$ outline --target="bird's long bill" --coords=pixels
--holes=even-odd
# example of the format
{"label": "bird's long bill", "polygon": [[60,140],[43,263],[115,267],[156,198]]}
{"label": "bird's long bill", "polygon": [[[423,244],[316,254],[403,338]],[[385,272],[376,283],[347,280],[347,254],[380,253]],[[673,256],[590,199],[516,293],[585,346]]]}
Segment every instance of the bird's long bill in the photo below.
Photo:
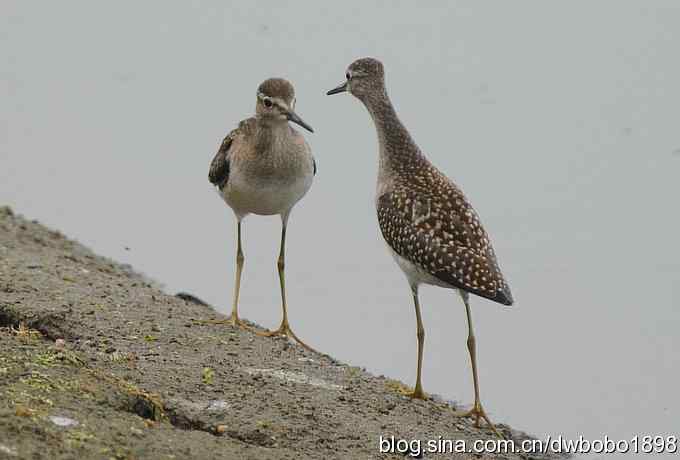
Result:
{"label": "bird's long bill", "polygon": [[344,92],[348,91],[347,90],[347,83],[349,82],[345,82],[333,89],[329,90],[326,94],[328,95],[332,95]]}
{"label": "bird's long bill", "polygon": [[314,132],[311,126],[310,126],[295,113],[295,112],[291,110],[287,112],[287,119],[292,122],[297,124],[310,132]]}

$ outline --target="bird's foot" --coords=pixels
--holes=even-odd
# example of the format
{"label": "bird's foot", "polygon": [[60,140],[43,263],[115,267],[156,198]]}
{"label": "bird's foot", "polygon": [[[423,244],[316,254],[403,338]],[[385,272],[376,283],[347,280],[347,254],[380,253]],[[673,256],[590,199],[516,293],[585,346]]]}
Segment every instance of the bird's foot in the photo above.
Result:
{"label": "bird's foot", "polygon": [[281,336],[286,337],[296,342],[309,351],[320,354],[319,352],[308,345],[300,339],[297,336],[292,330],[289,325],[285,320],[276,330],[272,331],[253,331],[258,335],[265,337],[274,337]]}
{"label": "bird's foot", "polygon": [[414,399],[427,400],[429,399],[429,396],[422,390],[422,386],[417,384],[415,388],[412,388],[400,382],[396,381],[390,381],[389,387],[395,391],[400,394]]}
{"label": "bird's foot", "polygon": [[504,438],[496,428],[494,424],[492,423],[482,407],[480,402],[476,401],[474,405],[471,409],[466,411],[457,412],[453,415],[460,417],[474,417],[475,421],[474,425],[476,428],[480,428],[480,419],[483,419],[488,425],[491,429],[499,438],[504,439]]}
{"label": "bird's foot", "polygon": [[408,396],[414,399],[426,400],[430,398],[426,395],[426,393],[421,389],[423,388],[417,385],[415,389],[411,392],[406,394]]}

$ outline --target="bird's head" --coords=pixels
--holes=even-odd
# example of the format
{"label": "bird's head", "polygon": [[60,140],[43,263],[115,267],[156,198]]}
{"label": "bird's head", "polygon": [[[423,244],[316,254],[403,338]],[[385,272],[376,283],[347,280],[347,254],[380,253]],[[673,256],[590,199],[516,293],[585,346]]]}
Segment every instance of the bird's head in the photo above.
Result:
{"label": "bird's head", "polygon": [[337,87],[327,92],[327,96],[344,92],[348,92],[356,97],[360,99],[372,94],[378,94],[384,91],[384,69],[383,65],[379,60],[369,57],[356,60],[347,68],[345,76],[347,80]]}
{"label": "bird's head", "polygon": [[258,118],[267,124],[278,123],[283,123],[290,121],[297,124],[311,132],[314,130],[296,114],[294,110],[295,102],[295,92],[291,83],[283,78],[271,78],[266,80],[259,86],[257,91],[256,114]]}

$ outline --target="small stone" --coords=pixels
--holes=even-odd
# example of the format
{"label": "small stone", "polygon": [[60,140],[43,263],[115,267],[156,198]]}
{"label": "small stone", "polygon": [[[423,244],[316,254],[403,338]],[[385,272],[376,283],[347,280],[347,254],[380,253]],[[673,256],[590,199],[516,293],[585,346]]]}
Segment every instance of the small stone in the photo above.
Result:
{"label": "small stone", "polygon": [[[16,450],[12,448],[2,444],[0,444],[0,453],[3,453],[9,456],[16,456],[18,455]],[[0,207],[0,211],[2,210]]]}
{"label": "small stone", "polygon": [[210,400],[206,409],[206,410],[211,412],[222,411],[223,411],[229,408],[229,404],[226,401],[222,400]]}
{"label": "small stone", "polygon": [[220,425],[222,424],[215,426],[215,430],[216,434],[222,434],[226,431],[227,427],[226,425]]}
{"label": "small stone", "polygon": [[33,410],[21,405],[17,405],[15,409],[15,414],[16,416],[27,417],[31,416],[33,414]]}
{"label": "small stone", "polygon": [[58,426],[63,427],[67,427],[78,426],[79,422],[73,419],[67,417],[59,416],[49,416],[48,419],[53,423]]}
{"label": "small stone", "polygon": [[65,348],[65,341],[63,338],[59,338],[55,340],[55,345],[54,343],[55,348],[60,350]]}

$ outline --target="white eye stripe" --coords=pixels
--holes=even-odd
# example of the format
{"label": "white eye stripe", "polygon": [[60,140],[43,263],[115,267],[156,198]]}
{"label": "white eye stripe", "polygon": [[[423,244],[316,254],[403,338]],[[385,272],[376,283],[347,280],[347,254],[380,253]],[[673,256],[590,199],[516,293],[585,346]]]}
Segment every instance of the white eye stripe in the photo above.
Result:
{"label": "white eye stripe", "polygon": [[271,97],[261,92],[257,94],[257,98],[262,101],[267,108],[271,108],[275,106],[283,110],[288,110],[288,106],[285,101],[278,97]]}
{"label": "white eye stripe", "polygon": [[368,77],[369,76],[365,71],[361,70],[355,70],[353,71],[348,71],[346,72],[346,76],[348,81],[351,80],[358,78]]}

